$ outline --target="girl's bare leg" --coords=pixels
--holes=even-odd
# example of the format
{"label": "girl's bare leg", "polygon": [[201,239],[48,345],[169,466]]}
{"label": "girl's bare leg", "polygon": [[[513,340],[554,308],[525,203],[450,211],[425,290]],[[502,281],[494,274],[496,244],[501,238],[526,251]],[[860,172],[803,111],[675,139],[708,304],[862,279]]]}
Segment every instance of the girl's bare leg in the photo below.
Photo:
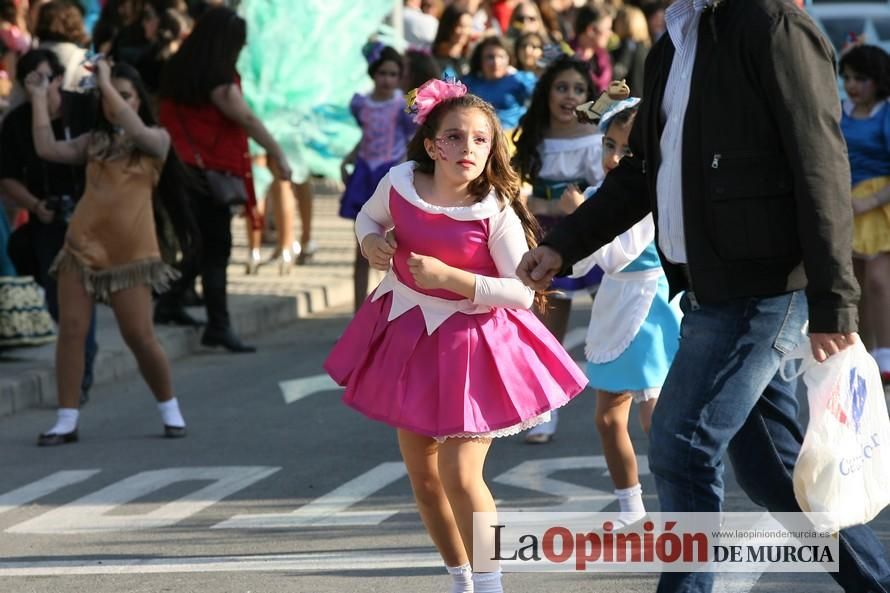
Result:
{"label": "girl's bare leg", "polygon": [[448,439],[439,446],[438,465],[441,481],[455,518],[467,557],[472,564],[473,554],[473,512],[497,512],[492,495],[483,478],[484,463],[491,444],[491,439],[455,439]]}
{"label": "girl's bare leg", "polygon": [[146,285],[140,285],[113,293],[111,297],[111,304],[123,339],[136,358],[140,372],[158,402],[165,402],[173,397],[170,368],[167,358],[156,336],[151,315],[152,308],[150,288]]}
{"label": "girl's bare leg", "polygon": [[56,365],[56,377],[59,408],[79,409],[81,387],[84,370],[84,355],[85,339],[88,332],[92,313],[93,301],[86,291],[77,272],[70,270],[64,270],[59,273],[58,284],[59,317],[58,324],[58,336],[55,355]]}
{"label": "girl's bare leg", "polygon": [[440,447],[434,439],[403,430],[398,430],[399,447],[406,466],[420,515],[429,534],[447,566],[452,567],[461,566],[469,562],[457,523],[440,477],[438,452]]}

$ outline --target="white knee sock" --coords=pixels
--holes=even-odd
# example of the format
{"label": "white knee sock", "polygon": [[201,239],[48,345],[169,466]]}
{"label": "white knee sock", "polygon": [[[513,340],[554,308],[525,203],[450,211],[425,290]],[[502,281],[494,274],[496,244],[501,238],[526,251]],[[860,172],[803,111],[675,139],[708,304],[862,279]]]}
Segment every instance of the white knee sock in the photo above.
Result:
{"label": "white knee sock", "polygon": [[616,489],[614,492],[618,498],[620,510],[618,521],[624,526],[634,522],[642,518],[646,513],[642,497],[642,489],[639,483],[626,489]]}
{"label": "white knee sock", "polygon": [[468,563],[457,567],[446,567],[453,580],[452,586],[449,593],[474,593],[471,565]]}
{"label": "white knee sock", "polygon": [[871,353],[877,362],[879,368],[882,373],[886,372],[890,372],[890,348],[877,348]]}
{"label": "white knee sock", "polygon": [[156,403],[161,414],[164,425],[174,427],[185,427],[185,421],[181,414],[178,404],[178,400],[175,397],[167,401]]}
{"label": "white knee sock", "polygon": [[502,574],[500,570],[489,573],[473,573],[472,577],[474,593],[503,593],[502,580]]}
{"label": "white knee sock", "polygon": [[57,419],[54,425],[46,434],[67,434],[73,432],[77,427],[79,415],[79,410],[75,408],[58,408],[57,413]]}

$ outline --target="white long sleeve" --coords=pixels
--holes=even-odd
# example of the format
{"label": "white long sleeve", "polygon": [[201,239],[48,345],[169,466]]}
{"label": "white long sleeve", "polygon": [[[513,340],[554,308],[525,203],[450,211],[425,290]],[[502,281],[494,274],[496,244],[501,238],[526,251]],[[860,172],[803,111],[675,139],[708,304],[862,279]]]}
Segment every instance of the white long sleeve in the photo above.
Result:
{"label": "white long sleeve", "polygon": [[534,291],[523,284],[516,276],[516,270],[523,256],[529,250],[521,222],[510,205],[498,214],[490,219],[490,228],[488,246],[500,277],[492,277],[480,275],[475,275],[475,288],[474,303],[486,306],[529,309],[534,301]]}
{"label": "white long sleeve", "polygon": [[573,267],[572,277],[584,277],[595,265],[599,265],[607,274],[617,273],[639,257],[655,237],[655,229],[653,216],[649,214],[638,223],[592,254],[576,263]]}
{"label": "white long sleeve", "polygon": [[394,227],[394,224],[389,207],[390,191],[393,186],[388,172],[380,182],[372,196],[364,205],[357,216],[355,224],[355,233],[360,246],[367,236],[374,233],[383,235]]}

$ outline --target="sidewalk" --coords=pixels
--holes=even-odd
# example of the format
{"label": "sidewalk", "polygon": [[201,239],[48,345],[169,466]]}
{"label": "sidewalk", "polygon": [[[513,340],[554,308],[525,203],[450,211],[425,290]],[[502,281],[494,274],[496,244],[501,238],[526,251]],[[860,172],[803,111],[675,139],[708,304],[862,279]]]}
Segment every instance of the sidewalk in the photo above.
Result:
{"label": "sidewalk", "polygon": [[[315,197],[313,223],[313,238],[319,249],[310,263],[292,268],[289,275],[279,276],[276,262],[263,266],[255,277],[246,275],[245,267],[248,257],[244,219],[238,217],[233,220],[234,247],[229,270],[229,305],[233,326],[239,335],[248,338],[334,306],[351,304],[353,296],[352,269],[355,241],[351,221],[337,217],[339,195],[333,185],[314,183]],[[41,347],[8,350],[0,353],[0,416],[10,415],[27,408],[56,406],[54,367],[55,343]],[[137,372],[136,361],[121,340],[111,309],[101,305],[97,309],[97,338],[100,348],[95,367],[95,384],[106,383]],[[168,326],[155,326],[163,348],[171,362],[200,350],[200,330]],[[206,319],[204,308],[190,308],[195,318]],[[273,247],[263,246],[263,260],[271,256]]]}

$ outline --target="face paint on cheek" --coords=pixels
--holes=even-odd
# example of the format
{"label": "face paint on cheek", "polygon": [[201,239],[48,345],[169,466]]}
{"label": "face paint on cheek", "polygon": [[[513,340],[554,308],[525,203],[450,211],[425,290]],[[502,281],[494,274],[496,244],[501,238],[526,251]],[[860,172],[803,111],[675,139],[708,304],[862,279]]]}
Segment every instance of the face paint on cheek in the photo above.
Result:
{"label": "face paint on cheek", "polygon": [[438,138],[435,143],[437,156],[437,160],[441,160],[441,161],[445,162],[449,161],[445,151],[442,144]]}
{"label": "face paint on cheek", "polygon": [[478,160],[480,156],[485,161],[491,149],[491,140],[489,135],[483,133],[473,137],[471,142],[468,142],[467,136],[461,133],[454,133],[448,135],[435,138],[434,142],[437,150],[437,154],[440,159],[444,161],[458,161],[472,153],[476,157],[472,160]]}
{"label": "face paint on cheek", "polygon": [[445,136],[447,137],[439,137],[435,139],[435,144],[437,151],[438,158],[444,161],[454,161],[459,160],[460,156],[466,152],[466,142],[465,138],[459,137]]}

